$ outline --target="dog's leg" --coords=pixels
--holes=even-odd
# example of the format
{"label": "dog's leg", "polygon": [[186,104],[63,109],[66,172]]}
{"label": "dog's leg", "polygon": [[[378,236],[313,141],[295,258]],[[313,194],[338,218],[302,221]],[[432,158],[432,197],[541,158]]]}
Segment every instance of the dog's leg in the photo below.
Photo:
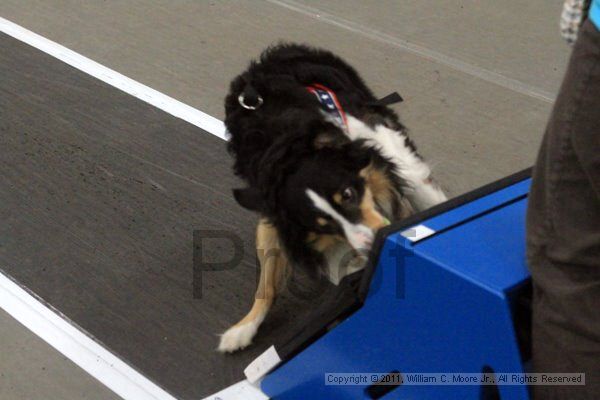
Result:
{"label": "dog's leg", "polygon": [[278,234],[276,228],[263,219],[258,223],[256,242],[257,252],[260,265],[260,277],[253,306],[246,316],[222,335],[218,349],[222,352],[233,352],[249,345],[272,305],[275,297],[285,281],[287,270],[287,260],[281,247]]}
{"label": "dog's leg", "polygon": [[446,196],[439,186],[432,178],[430,168],[407,143],[407,136],[382,125],[378,125],[373,129],[358,119],[348,115],[348,135],[352,140],[363,139],[380,149],[381,154],[396,165],[396,174],[409,185],[404,194],[415,210],[419,211],[429,208],[446,200]]}

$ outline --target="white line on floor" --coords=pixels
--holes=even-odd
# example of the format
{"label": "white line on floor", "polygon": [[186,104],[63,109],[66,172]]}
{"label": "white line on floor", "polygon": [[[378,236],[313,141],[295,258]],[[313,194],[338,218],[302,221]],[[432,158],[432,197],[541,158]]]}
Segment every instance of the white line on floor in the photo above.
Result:
{"label": "white line on floor", "polygon": [[[107,387],[126,400],[176,400],[175,398],[97,342],[92,337],[57,311],[50,308],[32,294],[0,272],[0,307],[26,327]],[[0,17],[0,31],[34,47],[112,86],[192,124],[222,139],[226,139],[225,128],[223,122],[205,113],[127,77],[63,46]],[[241,398],[252,400],[266,400],[267,398],[259,389],[246,381],[241,381],[205,399],[235,400]]]}
{"label": "white line on floor", "polygon": [[0,307],[22,324],[118,395],[127,400],[175,400],[175,398],[159,387],[102,346],[56,311],[52,310],[33,295],[0,272]]}
{"label": "white line on floor", "polygon": [[225,139],[225,128],[223,122],[205,113],[153,89],[123,75],[92,60],[65,47],[5,19],[0,16],[0,31],[34,47],[86,73],[114,87],[148,103],[170,114],[188,122],[220,138]]}
{"label": "white line on floor", "polygon": [[449,67],[458,71],[508,89],[553,104],[555,97],[552,93],[528,84],[468,63],[441,53],[390,35],[320,10],[316,8],[300,4],[292,0],[265,0],[271,3],[310,17],[331,25],[362,35],[371,39],[385,43]]}
{"label": "white line on floor", "polygon": [[[88,334],[59,312],[46,305],[37,297],[0,272],[0,307],[27,328],[108,388],[124,399],[129,400],[177,400],[175,398],[97,342]],[[258,388],[245,380],[237,383],[205,398],[205,400],[236,400],[240,399],[255,400],[268,400],[268,397]]]}

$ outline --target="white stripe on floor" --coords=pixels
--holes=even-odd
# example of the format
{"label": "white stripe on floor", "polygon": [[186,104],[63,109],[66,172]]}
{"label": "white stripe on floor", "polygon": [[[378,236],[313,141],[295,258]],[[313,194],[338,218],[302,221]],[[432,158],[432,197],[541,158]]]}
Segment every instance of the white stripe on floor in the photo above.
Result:
{"label": "white stripe on floor", "polygon": [[175,400],[175,398],[159,387],[102,346],[56,311],[52,310],[33,295],[0,272],[0,307],[22,324],[57,350],[121,397],[128,400]]}
{"label": "white stripe on floor", "polygon": [[[32,294],[0,272],[0,307],[26,327],[107,387],[126,400],[176,400],[175,398],[97,342],[90,336],[57,311],[50,308]],[[226,139],[224,122],[125,76],[61,45],[0,17],[0,31],[48,54],[108,84],[204,130],[222,139]],[[233,400],[242,398],[250,400],[266,400],[264,393],[247,381],[241,381],[205,399]]]}
{"label": "white stripe on floor", "polygon": [[110,85],[158,108],[174,116],[184,120],[222,139],[226,139],[224,126],[223,122],[205,113],[153,89],[123,75],[88,58],[5,19],[0,16],[0,31],[34,47],[96,78]]}
{"label": "white stripe on floor", "polygon": [[[177,400],[175,398],[97,342],[89,335],[59,312],[50,308],[41,301],[37,297],[0,272],[0,307],[19,322],[89,374],[125,400]],[[205,398],[205,400],[268,400],[268,398],[259,388],[245,380],[237,383]]]}

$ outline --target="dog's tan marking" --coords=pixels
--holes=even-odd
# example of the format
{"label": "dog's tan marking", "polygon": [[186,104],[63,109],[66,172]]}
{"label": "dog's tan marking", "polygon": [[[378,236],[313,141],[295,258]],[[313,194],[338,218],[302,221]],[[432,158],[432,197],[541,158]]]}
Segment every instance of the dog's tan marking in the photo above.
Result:
{"label": "dog's tan marking", "polygon": [[256,245],[260,268],[260,276],[257,290],[252,308],[244,318],[230,328],[222,336],[219,351],[232,352],[245,347],[250,344],[257,330],[271,307],[276,296],[283,286],[287,277],[288,267],[288,262],[281,245],[276,229],[264,219],[260,219],[257,229]]}
{"label": "dog's tan marking", "polygon": [[342,195],[340,193],[336,193],[333,195],[333,199],[336,203],[341,205],[342,203]]}
{"label": "dog's tan marking", "polygon": [[310,232],[307,238],[307,242],[309,243],[312,248],[320,252],[322,252],[344,240],[340,235],[330,234],[319,234],[314,232]]}
{"label": "dog's tan marking", "polygon": [[388,214],[391,214],[392,208],[393,195],[392,191],[393,186],[384,172],[374,167],[372,163],[360,171],[359,175],[365,179],[366,185],[366,189],[360,207],[362,212],[364,224],[374,230],[380,229],[386,224],[385,219],[375,208],[375,203],[379,204]]}
{"label": "dog's tan marking", "polygon": [[361,202],[360,207],[362,214],[362,223],[374,231],[376,231],[386,225],[386,219],[376,210],[372,192],[367,185]]}
{"label": "dog's tan marking", "polygon": [[328,222],[325,218],[319,217],[316,220],[317,224],[322,225],[320,226],[324,226],[328,224]]}
{"label": "dog's tan marking", "polygon": [[360,174],[365,180],[367,186],[371,191],[373,197],[376,203],[388,214],[390,218],[395,217],[391,215],[392,211],[393,198],[394,198],[393,186],[389,179],[384,172],[376,168],[371,164],[360,171]]}
{"label": "dog's tan marking", "polygon": [[359,176],[365,179],[366,181],[369,177],[369,176],[374,169],[373,163],[371,161],[371,163],[359,171]]}
{"label": "dog's tan marking", "polygon": [[[366,181],[370,188],[372,193],[375,198],[382,196],[391,197],[390,189],[393,187],[389,179],[384,172],[371,166],[369,166],[361,171],[361,175],[365,176]],[[365,171],[366,168],[369,171]]]}

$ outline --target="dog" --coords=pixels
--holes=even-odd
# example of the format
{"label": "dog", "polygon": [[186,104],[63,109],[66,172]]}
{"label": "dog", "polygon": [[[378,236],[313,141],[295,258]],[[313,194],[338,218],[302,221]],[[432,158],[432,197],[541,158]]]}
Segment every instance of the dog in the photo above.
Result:
{"label": "dog", "polygon": [[257,61],[251,62],[247,70],[233,80],[225,100],[225,124],[229,136],[228,150],[234,157],[234,173],[245,181],[247,187],[233,190],[234,198],[241,206],[258,213],[260,217],[256,233],[256,248],[261,271],[253,307],[244,318],[221,335],[218,351],[233,352],[249,345],[287,279],[290,268],[305,268],[312,273],[324,274],[336,285],[344,276],[363,268],[375,234],[383,226],[446,200],[445,194],[431,176],[431,171],[407,135],[407,130],[385,100],[378,100],[353,68],[339,57],[328,51],[297,44],[279,44],[265,50]]}

